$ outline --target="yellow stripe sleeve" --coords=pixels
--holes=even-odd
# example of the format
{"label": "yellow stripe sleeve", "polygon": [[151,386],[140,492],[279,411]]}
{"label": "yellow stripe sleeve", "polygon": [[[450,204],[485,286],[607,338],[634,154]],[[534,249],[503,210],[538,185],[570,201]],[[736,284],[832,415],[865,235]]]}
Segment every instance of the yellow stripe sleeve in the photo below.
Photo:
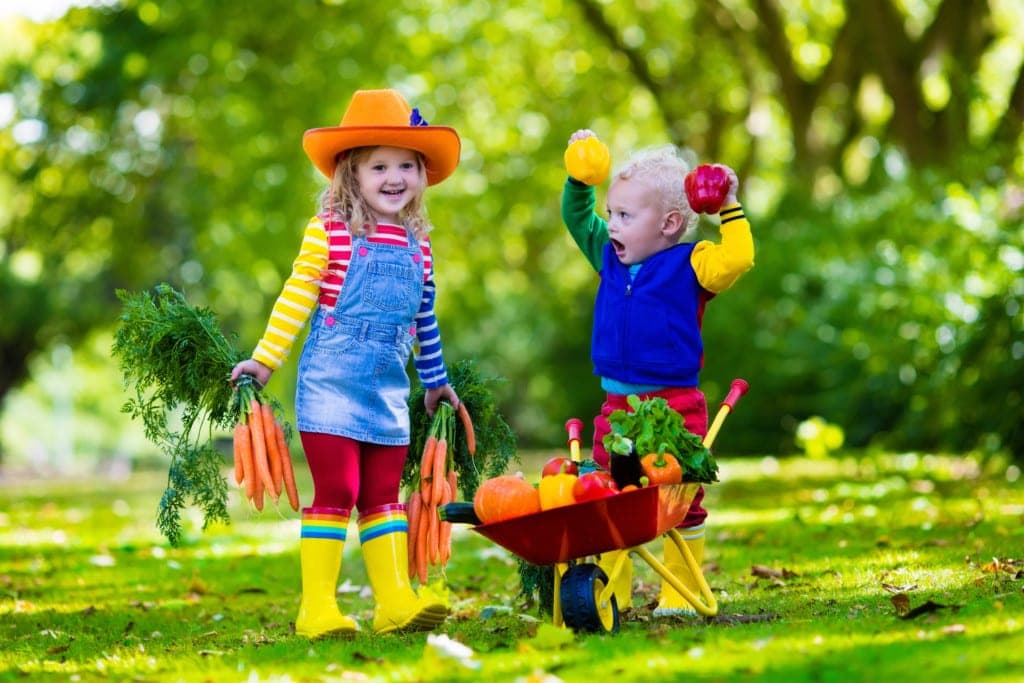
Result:
{"label": "yellow stripe sleeve", "polygon": [[754,264],[754,248],[750,226],[739,203],[721,208],[720,215],[721,225],[720,230],[722,239],[720,245],[704,239],[695,246],[690,258],[699,282],[706,290],[715,293],[721,292],[732,286],[741,275],[751,269]]}
{"label": "yellow stripe sleeve", "polygon": [[325,229],[319,218],[314,217],[306,226],[298,255],[293,262],[292,271],[274,305],[265,331],[252,355],[253,359],[274,370],[279,369],[289,354],[297,337],[308,320],[318,300],[322,275],[328,264],[328,242]]}

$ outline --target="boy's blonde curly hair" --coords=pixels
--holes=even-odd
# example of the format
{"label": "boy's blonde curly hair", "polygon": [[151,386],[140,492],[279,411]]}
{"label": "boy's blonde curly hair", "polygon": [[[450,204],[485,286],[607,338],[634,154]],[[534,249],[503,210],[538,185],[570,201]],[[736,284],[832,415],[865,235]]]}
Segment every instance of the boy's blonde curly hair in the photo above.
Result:
{"label": "boy's blonde curly hair", "polygon": [[636,151],[614,174],[612,180],[628,179],[637,181],[649,188],[661,202],[664,212],[678,211],[682,217],[682,228],[679,241],[684,241],[694,233],[698,222],[698,215],[690,206],[685,191],[685,176],[690,170],[690,166],[674,145],[665,145]]}
{"label": "boy's blonde curly hair", "polygon": [[[376,147],[360,147],[346,151],[338,161],[331,183],[322,193],[320,199],[320,215],[329,220],[344,220],[353,236],[363,236],[373,233],[378,225],[372,211],[359,191],[357,172],[357,167],[361,160],[371,153]],[[407,204],[399,216],[404,226],[411,230],[417,239],[423,239],[432,229],[423,200],[423,190],[420,194]],[[426,188],[427,184],[424,159],[418,151],[416,155],[422,189]]]}

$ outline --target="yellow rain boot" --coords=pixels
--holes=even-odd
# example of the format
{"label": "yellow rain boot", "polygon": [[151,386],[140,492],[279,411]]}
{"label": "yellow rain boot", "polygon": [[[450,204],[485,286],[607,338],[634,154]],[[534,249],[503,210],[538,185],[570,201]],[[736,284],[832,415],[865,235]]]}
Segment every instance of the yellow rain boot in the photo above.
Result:
{"label": "yellow rain boot", "polygon": [[436,597],[418,595],[411,585],[408,573],[408,526],[406,506],[401,504],[392,504],[378,507],[361,513],[359,520],[359,533],[367,572],[376,601],[373,625],[374,632],[385,633],[401,629],[412,630],[429,630],[443,622],[449,613],[445,602]]}
{"label": "yellow rain boot", "polygon": [[[616,550],[601,554],[598,564],[609,578],[609,582],[613,583],[617,605],[620,610],[632,607],[632,584],[633,570],[632,559],[625,550]],[[622,564],[618,577],[613,579],[616,564],[622,557]]]}
{"label": "yellow rain boot", "polygon": [[350,514],[348,510],[322,507],[303,508],[302,515],[300,549],[302,588],[302,597],[295,625],[296,634],[312,638],[332,633],[349,634],[358,630],[358,624],[351,618],[340,613],[336,596],[338,578]]}
{"label": "yellow rain boot", "polygon": [[[663,562],[667,570],[675,576],[691,591],[696,595],[701,595],[697,581],[690,570],[680,550],[670,538],[664,538],[664,557]],[[684,616],[697,616],[697,611],[679,592],[663,580],[658,605],[653,613],[653,617]],[[679,530],[698,567],[702,566],[704,551],[705,527],[702,523],[698,526]]]}

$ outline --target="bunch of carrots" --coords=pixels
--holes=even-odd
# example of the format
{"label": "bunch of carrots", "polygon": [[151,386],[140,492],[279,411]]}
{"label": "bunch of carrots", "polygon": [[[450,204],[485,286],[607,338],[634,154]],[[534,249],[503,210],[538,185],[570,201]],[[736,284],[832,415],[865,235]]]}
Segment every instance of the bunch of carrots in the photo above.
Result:
{"label": "bunch of carrots", "polygon": [[267,493],[276,505],[283,490],[293,510],[299,511],[299,501],[290,452],[282,425],[276,418],[270,403],[262,400],[256,380],[244,375],[237,383],[239,411],[233,437],[234,473],[235,482],[244,489],[246,496],[259,512],[264,509],[264,497]]}
{"label": "bunch of carrots", "polygon": [[458,480],[452,453],[454,441],[457,415],[464,431],[468,449],[471,455],[475,453],[475,434],[471,418],[463,403],[456,410],[449,403],[441,401],[436,411],[420,459],[419,487],[411,492],[408,500],[409,544],[409,576],[417,578],[421,585],[426,584],[428,575],[428,565],[445,567],[451,555],[451,523],[440,519],[438,512],[439,507],[455,501],[458,491]]}

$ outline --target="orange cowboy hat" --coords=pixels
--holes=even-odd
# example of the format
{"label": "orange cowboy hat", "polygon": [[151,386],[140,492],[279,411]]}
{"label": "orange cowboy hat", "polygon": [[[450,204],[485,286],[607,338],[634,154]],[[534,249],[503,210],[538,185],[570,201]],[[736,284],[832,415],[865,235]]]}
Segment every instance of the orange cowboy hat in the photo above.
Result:
{"label": "orange cowboy hat", "polygon": [[459,161],[461,143],[457,133],[452,127],[428,125],[420,116],[417,109],[411,109],[404,97],[398,91],[391,89],[359,90],[354,93],[338,127],[311,128],[303,134],[303,149],[317,168],[328,178],[332,179],[339,154],[349,149],[370,146],[391,146],[415,150],[424,156],[428,186],[440,183],[454,171]]}

